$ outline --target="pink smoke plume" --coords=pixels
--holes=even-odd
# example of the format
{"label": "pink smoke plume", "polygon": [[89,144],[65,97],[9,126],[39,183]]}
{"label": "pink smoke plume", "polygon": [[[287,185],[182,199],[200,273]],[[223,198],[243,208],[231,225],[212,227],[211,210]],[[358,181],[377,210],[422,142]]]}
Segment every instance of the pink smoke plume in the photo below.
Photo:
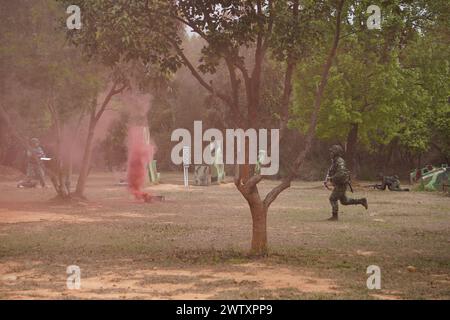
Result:
{"label": "pink smoke plume", "polygon": [[147,174],[147,164],[152,161],[153,158],[154,148],[152,144],[146,141],[143,127],[130,127],[128,131],[128,160],[127,179],[129,191],[139,200],[143,200],[147,202],[151,201],[151,195],[142,191]]}

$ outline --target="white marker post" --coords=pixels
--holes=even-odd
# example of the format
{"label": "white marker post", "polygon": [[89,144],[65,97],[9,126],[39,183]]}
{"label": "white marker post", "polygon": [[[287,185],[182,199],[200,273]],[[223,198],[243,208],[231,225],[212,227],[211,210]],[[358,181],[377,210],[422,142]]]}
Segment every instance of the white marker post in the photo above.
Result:
{"label": "white marker post", "polygon": [[183,150],[183,162],[184,180],[184,186],[187,188],[189,184],[188,175],[189,174],[188,171],[190,163],[190,147],[188,146],[184,146],[182,150]]}

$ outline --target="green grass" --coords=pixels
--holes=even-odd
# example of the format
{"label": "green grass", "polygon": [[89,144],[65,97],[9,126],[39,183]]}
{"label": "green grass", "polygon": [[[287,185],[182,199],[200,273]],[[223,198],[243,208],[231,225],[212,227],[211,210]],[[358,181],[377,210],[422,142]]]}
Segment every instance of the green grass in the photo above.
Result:
{"label": "green grass", "polygon": [[[236,299],[374,299],[373,293],[396,296],[407,299],[450,299],[450,198],[438,194],[415,192],[403,193],[357,190],[355,196],[366,195],[369,200],[369,210],[365,211],[362,207],[341,207],[341,221],[336,223],[324,221],[329,215],[328,191],[312,187],[319,183],[294,183],[293,187],[281,194],[270,210],[268,220],[269,256],[257,259],[248,255],[251,236],[251,219],[245,202],[233,186],[192,187],[189,192],[169,184],[179,177],[169,174],[171,180],[151,189],[153,193],[165,195],[166,203],[144,204],[131,201],[124,188],[115,187],[112,177],[101,175],[88,188],[89,204],[51,205],[46,200],[52,197],[52,190],[44,190],[45,197],[34,190],[20,190],[0,182],[0,205],[11,212],[52,213],[58,215],[94,219],[86,222],[46,220],[29,222],[0,223],[0,266],[15,263],[4,274],[19,274],[17,281],[0,286],[0,298],[9,298],[24,294],[29,297],[43,297],[38,291],[44,288],[59,294],[59,298],[79,298],[64,291],[66,265],[76,264],[83,268],[83,277],[100,277],[104,274],[113,273],[123,280],[133,276],[135,270],[206,270],[215,272],[239,269],[245,273],[247,263],[257,263],[272,268],[290,269],[300,274],[307,273],[323,279],[332,279],[339,293],[305,292],[298,288],[287,287],[270,289],[261,286],[258,281],[238,282],[223,278],[206,283],[201,272],[193,276],[175,275],[143,275],[136,286],[146,287],[155,284],[192,284],[190,288],[175,290],[172,295],[189,293],[208,294],[210,298]],[[380,266],[382,274],[382,289],[379,293],[366,289],[366,267],[373,264]],[[111,295],[144,298],[138,291],[114,288],[104,289],[91,289],[91,294],[107,297]],[[261,193],[267,192],[276,182],[264,181],[260,186]],[[414,266],[417,272],[408,272],[407,266]],[[47,277],[54,279],[49,283],[42,281]],[[153,291],[145,291],[151,298]]]}

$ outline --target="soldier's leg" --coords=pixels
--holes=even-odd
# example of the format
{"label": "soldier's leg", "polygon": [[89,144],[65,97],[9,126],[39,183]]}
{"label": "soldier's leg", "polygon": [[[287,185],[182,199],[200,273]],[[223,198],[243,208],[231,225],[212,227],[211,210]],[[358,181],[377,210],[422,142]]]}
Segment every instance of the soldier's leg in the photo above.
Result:
{"label": "soldier's leg", "polygon": [[409,189],[402,189],[399,184],[393,184],[389,186],[389,190],[392,191],[409,191]]}
{"label": "soldier's leg", "polygon": [[386,190],[386,186],[387,186],[385,182],[384,182],[379,186],[381,187],[376,187],[380,190],[384,190],[382,191]]}
{"label": "soldier's leg", "polygon": [[389,184],[388,187],[389,191],[396,191],[394,189],[396,188],[391,184]]}
{"label": "soldier's leg", "polygon": [[46,186],[45,183],[44,176],[45,174],[43,168],[41,166],[37,166],[36,169],[36,174],[39,182],[41,186],[41,187],[45,187]]}
{"label": "soldier's leg", "polygon": [[26,179],[31,180],[34,178],[35,174],[34,170],[33,165],[29,164],[27,165],[26,178]]}
{"label": "soldier's leg", "polygon": [[30,164],[28,164],[27,167],[26,171],[26,175],[23,179],[18,182],[17,187],[19,188],[23,188],[27,186],[32,181],[33,171]]}
{"label": "soldier's leg", "polygon": [[368,203],[366,198],[355,199],[347,197],[345,193],[346,192],[344,192],[340,199],[339,199],[342,205],[356,205],[360,204],[366,208],[366,211],[368,208]]}
{"label": "soldier's leg", "polygon": [[338,220],[338,201],[340,197],[340,191],[335,188],[334,188],[329,198],[330,203],[332,208],[332,217],[327,220],[333,221]]}

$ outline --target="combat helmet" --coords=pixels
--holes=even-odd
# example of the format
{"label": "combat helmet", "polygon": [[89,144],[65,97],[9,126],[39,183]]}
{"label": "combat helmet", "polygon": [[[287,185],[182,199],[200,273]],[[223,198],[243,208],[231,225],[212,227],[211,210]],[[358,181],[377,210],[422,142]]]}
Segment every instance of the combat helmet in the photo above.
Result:
{"label": "combat helmet", "polygon": [[40,143],[39,139],[35,137],[34,137],[30,139],[31,144],[34,145],[39,145]]}
{"label": "combat helmet", "polygon": [[334,145],[329,148],[329,151],[333,158],[337,156],[342,156],[344,155],[344,151],[342,147],[339,145]]}

